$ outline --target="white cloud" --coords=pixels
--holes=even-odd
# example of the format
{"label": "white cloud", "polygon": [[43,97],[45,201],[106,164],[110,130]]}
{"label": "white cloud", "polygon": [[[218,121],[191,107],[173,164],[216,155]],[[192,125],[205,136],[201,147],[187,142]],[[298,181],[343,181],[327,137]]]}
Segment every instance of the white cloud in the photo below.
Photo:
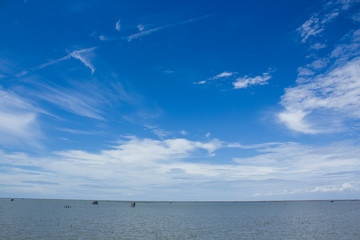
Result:
{"label": "white cloud", "polygon": [[302,38],[302,42],[306,42],[309,37],[318,35],[320,33],[323,31],[324,31],[324,27],[319,23],[319,18],[313,16],[308,20],[300,27],[297,30],[300,34]]}
{"label": "white cloud", "polygon": [[268,84],[268,80],[269,80],[272,78],[269,72],[265,72],[262,76],[250,77],[246,75],[247,76],[237,78],[235,82],[233,82],[234,89],[246,88],[253,85],[263,85]]}
{"label": "white cloud", "polygon": [[[221,79],[228,78],[237,74],[237,72],[229,72],[225,71],[225,72],[220,73],[215,76],[213,76],[207,79],[210,80],[216,80]],[[199,84],[199,85],[207,83],[207,81],[201,80],[203,81],[195,82],[193,83],[195,84]]]}
{"label": "white cloud", "polygon": [[353,21],[360,22],[360,12],[355,14],[352,16]]}
{"label": "white cloud", "polygon": [[94,73],[95,69],[95,68],[90,62],[90,58],[92,51],[96,48],[94,47],[90,48],[84,49],[74,51],[69,54],[72,57],[81,61],[86,67],[90,68],[92,74]]}
{"label": "white cloud", "polygon": [[118,20],[115,25],[115,29],[118,31],[120,31],[121,27],[120,24],[120,20]]}
{"label": "white cloud", "polygon": [[103,35],[100,35],[99,38],[99,40],[104,41],[108,40],[108,38]]}
{"label": "white cloud", "polygon": [[327,1],[321,10],[312,16],[296,30],[300,33],[303,42],[305,43],[310,37],[314,37],[318,35],[325,30],[327,24],[332,21],[337,17],[338,17],[341,12],[346,10],[350,8],[357,0],[353,1],[353,0],[343,0],[338,1]]}
{"label": "white cloud", "polygon": [[145,125],[146,129],[147,128],[154,134],[161,138],[167,137],[168,136],[172,134],[172,132],[170,131],[165,130],[160,128],[156,126],[149,125]]}
{"label": "white cloud", "polygon": [[[360,57],[356,57],[360,55],[360,30],[356,30],[352,35],[351,43],[338,45],[331,53],[329,57],[315,60],[314,62],[303,67],[299,68],[299,75],[297,81],[297,86],[286,89],[280,103],[286,109],[278,114],[279,120],[285,124],[290,129],[299,132],[312,134],[315,133],[337,131],[341,131],[346,129],[344,123],[350,120],[360,120]],[[330,70],[318,72],[326,67],[327,65]]]}
{"label": "white cloud", "polygon": [[311,48],[317,50],[321,49],[326,48],[327,45],[323,43],[316,43],[312,45]]}
{"label": "white cloud", "polygon": [[144,31],[138,32],[140,33],[133,34],[127,37],[128,42],[130,42],[141,37],[145,36],[158,31],[169,28],[177,26],[186,24],[203,19],[213,15],[206,15],[196,18],[194,18],[183,21],[165,25],[157,27]]}
{"label": "white cloud", "polygon": [[139,31],[143,31],[145,27],[143,24],[139,24],[138,26],[137,24],[137,27]]}
{"label": "white cloud", "polygon": [[58,128],[58,130],[65,132],[71,133],[71,134],[88,135],[96,135],[103,134],[103,132],[95,131],[82,130],[76,129],[62,128]]}
{"label": "white cloud", "polygon": [[298,70],[298,78],[299,76],[298,82],[299,82],[301,77],[306,77],[315,75],[318,71],[323,69],[328,66],[329,60],[328,58],[320,58],[313,61],[313,62],[302,67],[299,67]]}
{"label": "white cloud", "polygon": [[202,80],[204,81],[195,82],[192,84],[197,84],[201,85],[206,83],[206,81]]}
{"label": "white cloud", "polygon": [[181,129],[180,134],[184,136],[188,135],[188,132],[184,130],[182,130]]}
{"label": "white cloud", "polygon": [[103,103],[103,97],[97,93],[91,94],[87,92],[87,96],[77,91],[71,90],[66,89],[59,86],[53,87],[45,85],[42,85],[43,89],[42,93],[37,95],[38,98],[45,100],[51,103],[59,106],[69,112],[82,116],[96,119],[100,120],[104,120],[101,110],[97,107]]}
{"label": "white cloud", "polygon": [[15,145],[19,144],[32,145],[38,145],[37,140],[41,135],[39,127],[37,118],[39,113],[47,113],[38,108],[33,106],[27,99],[21,97],[15,93],[10,91],[6,91],[0,88],[0,143],[3,145]]}
{"label": "white cloud", "polygon": [[350,183],[347,182],[343,184],[339,186],[340,185],[334,185],[318,186],[313,189],[312,192],[341,192],[347,190],[359,190],[359,188],[355,187]]}
{"label": "white cloud", "polygon": [[225,72],[227,71],[223,72],[217,75],[210,78],[208,79],[212,80],[216,80],[217,79],[229,77],[234,75],[238,73],[236,72]]}
{"label": "white cloud", "polygon": [[[1,185],[0,190],[14,193],[27,191],[36,193],[43,192],[52,197],[93,198],[101,193],[104,199],[128,199],[131,192],[131,198],[165,200],[171,197],[177,200],[212,199],[216,200],[252,199],[260,191],[284,195],[306,192],[317,194],[325,191],[342,192],[346,190],[355,193],[360,190],[353,187],[359,185],[358,173],[360,172],[360,147],[349,142],[334,144],[329,146],[317,147],[292,143],[267,143],[247,146],[241,145],[244,149],[253,149],[257,151],[249,157],[242,157],[242,153],[234,153],[234,149],[227,153],[227,157],[233,157],[233,161],[226,162],[223,156],[221,163],[211,160],[213,155],[217,150],[226,151],[226,144],[216,139],[203,142],[181,138],[157,140],[147,138],[127,137],[111,148],[96,152],[90,152],[78,150],[70,150],[57,152],[45,158],[35,158],[19,153],[7,154],[0,151],[0,159],[9,168],[0,175],[0,181],[5,184],[11,182],[12,186],[6,189]],[[289,190],[280,191],[279,187]]]}
{"label": "white cloud", "polygon": [[307,122],[304,118],[310,113],[304,111],[300,109],[301,110],[290,110],[279,113],[278,117],[280,121],[286,125],[286,127],[292,130],[308,134],[313,134],[318,133],[318,131],[312,128],[312,127],[309,122]]}
{"label": "white cloud", "polygon": [[154,32],[156,32],[165,28],[167,26],[161,26],[159,27],[158,27],[144,31],[134,34],[131,35],[127,37],[128,42],[134,41],[133,40],[141,37],[144,36],[148,35]]}
{"label": "white cloud", "polygon": [[90,69],[92,74],[94,73],[95,69],[95,68],[90,62],[91,57],[93,53],[92,52],[97,48],[95,47],[91,47],[93,48],[89,48],[78,50],[76,50],[65,56],[48,62],[31,68],[29,71],[25,70],[15,76],[19,77],[24,76],[31,72],[37,71],[47,67],[72,58],[80,60],[84,65]]}

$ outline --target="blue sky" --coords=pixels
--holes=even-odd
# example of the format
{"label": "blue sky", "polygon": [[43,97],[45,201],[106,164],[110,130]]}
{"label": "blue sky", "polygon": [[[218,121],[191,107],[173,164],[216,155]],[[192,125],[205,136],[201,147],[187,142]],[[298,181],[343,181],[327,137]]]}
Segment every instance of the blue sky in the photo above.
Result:
{"label": "blue sky", "polygon": [[335,199],[360,198],[360,10],[360,2],[349,0],[306,1],[134,1],[59,1],[21,0],[0,2],[0,197],[20,197],[137,200],[275,200],[298,199]]}

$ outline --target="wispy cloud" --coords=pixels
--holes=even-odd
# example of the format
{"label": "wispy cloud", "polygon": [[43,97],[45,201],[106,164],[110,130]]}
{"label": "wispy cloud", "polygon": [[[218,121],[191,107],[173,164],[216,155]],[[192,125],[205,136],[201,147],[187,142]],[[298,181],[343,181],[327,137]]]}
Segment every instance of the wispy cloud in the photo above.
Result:
{"label": "wispy cloud", "polygon": [[[344,124],[349,121],[360,119],[360,34],[360,30],[353,32],[350,43],[337,45],[327,58],[317,59],[312,63],[300,68],[297,82],[297,86],[286,89],[280,103],[286,109],[278,114],[279,120],[292,130],[308,134],[313,134],[323,132],[343,131],[347,129]],[[329,69],[325,71],[323,70],[326,67]]]}
{"label": "wispy cloud", "polygon": [[303,43],[307,42],[309,38],[317,36],[325,30],[327,24],[334,20],[341,12],[346,10],[350,8],[354,3],[359,1],[346,0],[342,1],[330,1],[332,0],[326,2],[320,11],[314,14],[306,21],[296,30],[300,33]]}
{"label": "wispy cloud", "polygon": [[41,135],[41,134],[38,122],[38,114],[41,113],[46,114],[46,112],[30,103],[29,99],[26,99],[11,91],[5,90],[0,87],[0,143],[5,146],[8,145],[17,145],[19,144],[24,145],[29,145],[38,146],[38,139]]}
{"label": "wispy cloud", "polygon": [[320,21],[318,17],[315,17],[313,16],[308,20],[300,27],[297,30],[300,34],[302,38],[302,42],[306,42],[309,37],[318,35],[320,33],[325,30],[323,24],[318,23],[320,22]]}
{"label": "wispy cloud", "polygon": [[143,24],[138,24],[137,27],[139,31],[143,31],[145,27]]}
{"label": "wispy cloud", "polygon": [[321,49],[325,48],[327,45],[323,43],[316,43],[312,45],[311,48],[312,49],[318,50]]}
{"label": "wispy cloud", "polygon": [[234,75],[238,73],[236,72],[230,72],[224,71],[226,72],[223,72],[215,76],[209,78],[209,80],[214,80],[222,78],[226,78]]}
{"label": "wispy cloud", "polygon": [[25,75],[31,72],[35,72],[47,67],[72,58],[80,60],[84,65],[90,69],[92,74],[94,73],[95,69],[95,68],[90,62],[90,54],[94,49],[95,51],[96,47],[91,47],[93,48],[89,48],[78,50],[76,50],[61,58],[56,59],[40,65],[30,68],[30,70],[26,70],[21,72],[22,73],[17,74],[17,78]]}
{"label": "wispy cloud", "polygon": [[[228,153],[229,161],[209,161],[203,162],[193,161],[194,158],[201,160],[207,159],[211,160],[216,150],[226,151],[226,144],[216,139],[205,141],[194,141],[184,138],[156,140],[148,138],[128,137],[122,139],[114,146],[96,153],[78,150],[66,150],[58,152],[45,158],[34,158],[21,153],[8,154],[0,151],[1,162],[9,167],[0,176],[0,181],[4,183],[12,183],[13,187],[3,190],[15,193],[19,191],[16,186],[25,182],[28,190],[34,192],[44,191],[53,197],[63,196],[66,190],[67,197],[77,198],[84,197],[83,192],[84,188],[92,190],[90,195],[85,197],[93,198],[101,192],[111,199],[128,199],[130,195],[139,199],[149,199],[150,190],[154,199],[163,200],[170,195],[179,200],[210,199],[218,199],[221,191],[221,199],[228,200],[242,198],[253,199],[260,196],[259,191],[269,196],[278,194],[283,196],[303,191],[314,195],[331,191],[336,192],[357,194],[360,189],[353,187],[359,185],[358,175],[360,171],[359,146],[352,143],[339,143],[322,147],[317,147],[295,143],[268,143],[250,146],[256,152],[250,157],[241,157],[242,153]],[[158,186],[163,194],[154,194],[157,190],[154,185]],[[52,193],[45,183],[51,183]],[[242,188],[241,195],[237,192],[238,188]],[[214,185],[219,189],[214,193]],[[114,193],[111,189],[118,189]]]}
{"label": "wispy cloud", "polygon": [[120,31],[121,27],[120,22],[120,20],[118,20],[115,25],[115,29],[118,31]]}
{"label": "wispy cloud", "polygon": [[358,22],[360,22],[360,12],[355,14],[352,16],[353,21]]}
{"label": "wispy cloud", "polygon": [[154,134],[161,138],[167,137],[168,136],[172,134],[172,132],[167,130],[162,129],[156,126],[146,125],[145,127],[147,128]]}
{"label": "wispy cloud", "polygon": [[97,47],[93,47],[91,48],[90,48],[79,50],[74,51],[69,54],[72,57],[81,61],[86,67],[90,68],[92,74],[94,73],[95,69],[95,68],[90,62],[88,54],[92,52]]}
{"label": "wispy cloud", "polygon": [[234,89],[246,88],[250,86],[257,85],[264,85],[268,84],[268,82],[272,77],[270,74],[270,72],[265,72],[260,76],[250,77],[246,75],[243,77],[241,77],[237,78],[235,82],[233,82]]}
{"label": "wispy cloud", "polygon": [[[218,74],[214,76],[208,78],[209,81],[216,80],[222,79],[226,79],[230,77],[234,76],[238,73],[236,72],[229,72],[225,71],[223,72]],[[198,82],[194,82],[194,84],[201,84],[199,85],[207,83],[208,81],[204,80]]]}
{"label": "wispy cloud", "polygon": [[350,183],[347,182],[341,185],[332,185],[318,186],[313,189],[312,192],[341,192],[347,190],[359,190],[359,188],[354,186]]}
{"label": "wispy cloud", "polygon": [[103,35],[100,35],[99,38],[99,40],[104,41],[110,40],[108,38]]}
{"label": "wispy cloud", "polygon": [[38,98],[45,100],[62,108],[69,112],[82,116],[96,119],[100,120],[104,120],[101,110],[97,107],[102,104],[102,96],[98,94],[97,95],[91,94],[84,94],[79,92],[75,90],[71,90],[58,86],[55,87],[46,85],[40,85],[43,89],[41,94],[37,95]]}
{"label": "wispy cloud", "polygon": [[145,36],[158,31],[169,28],[181,25],[187,24],[193,22],[209,17],[213,15],[214,14],[211,14],[203,16],[196,18],[194,18],[183,21],[165,25],[157,27],[144,31],[138,32],[140,33],[133,34],[127,37],[128,42],[130,42],[141,37]]}
{"label": "wispy cloud", "polygon": [[62,128],[58,128],[59,131],[61,131],[73,134],[80,135],[98,135],[103,133],[104,132],[94,131],[84,130],[76,129]]}

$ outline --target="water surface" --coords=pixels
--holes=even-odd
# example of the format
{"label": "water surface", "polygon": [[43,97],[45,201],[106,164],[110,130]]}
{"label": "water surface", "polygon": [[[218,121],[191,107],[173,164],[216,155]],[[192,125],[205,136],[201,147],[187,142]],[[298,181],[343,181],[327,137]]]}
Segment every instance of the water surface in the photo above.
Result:
{"label": "water surface", "polygon": [[136,202],[136,207],[132,208],[129,202],[107,201],[99,201],[98,205],[93,205],[92,201],[76,200],[52,200],[30,199],[0,199],[0,239],[325,239],[360,239],[360,201],[311,201],[275,202]]}

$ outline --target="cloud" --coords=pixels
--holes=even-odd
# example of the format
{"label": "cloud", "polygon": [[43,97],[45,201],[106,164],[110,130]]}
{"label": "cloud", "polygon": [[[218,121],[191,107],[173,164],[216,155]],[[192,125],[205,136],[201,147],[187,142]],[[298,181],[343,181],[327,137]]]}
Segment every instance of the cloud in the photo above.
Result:
{"label": "cloud", "polygon": [[181,129],[180,134],[184,136],[188,135],[188,132],[184,130],[182,130]]}
{"label": "cloud", "polygon": [[306,42],[309,37],[318,35],[320,33],[324,30],[324,25],[319,23],[320,21],[318,17],[315,17],[313,16],[308,20],[300,27],[297,30],[300,34],[302,38],[302,42]]}
{"label": "cloud", "polygon": [[89,92],[85,95],[77,91],[73,90],[66,89],[62,87],[58,86],[54,87],[46,85],[41,85],[42,89],[41,94],[38,94],[37,97],[51,103],[56,105],[69,112],[82,116],[96,119],[101,120],[105,120],[102,115],[102,111],[97,107],[102,104],[103,97],[99,93],[93,94],[89,94]]}
{"label": "cloud", "polygon": [[145,127],[147,128],[154,134],[161,138],[163,138],[168,136],[172,134],[172,132],[170,131],[165,130],[157,127],[157,126],[146,125]]}
{"label": "cloud", "polygon": [[118,20],[115,25],[115,29],[118,31],[120,31],[121,27],[120,24],[120,20]]}
{"label": "cloud", "polygon": [[234,75],[238,73],[236,72],[225,72],[227,71],[223,72],[217,75],[210,78],[208,79],[210,80],[214,80],[222,78],[226,78]]}
{"label": "cloud", "polygon": [[91,47],[93,48],[89,48],[78,50],[76,50],[65,56],[61,58],[56,59],[40,65],[30,68],[30,70],[25,70],[18,74],[17,73],[17,77],[21,77],[27,75],[28,73],[38,71],[42,69],[47,67],[72,58],[80,60],[84,65],[90,69],[92,74],[94,73],[95,69],[95,67],[90,63],[91,53],[97,48],[95,47]]}
{"label": "cloud", "polygon": [[144,36],[148,35],[154,32],[156,32],[163,29],[168,27],[168,25],[164,25],[166,26],[162,26],[151,29],[144,31],[134,34],[131,35],[127,37],[128,42],[134,41],[133,40],[141,37]]}
{"label": "cloud", "polygon": [[104,41],[110,40],[108,38],[103,35],[100,35],[99,38],[99,40]]}
{"label": "cloud", "polygon": [[[352,39],[350,43],[337,45],[328,58],[317,59],[312,63],[305,66],[299,69],[299,75],[297,81],[297,86],[286,89],[280,104],[286,109],[278,114],[279,120],[287,127],[292,130],[303,133],[310,134],[325,132],[343,131],[346,130],[346,123],[353,120],[360,120],[360,59],[360,29],[352,33]],[[325,66],[329,69],[324,71]]]}
{"label": "cloud", "polygon": [[62,128],[58,128],[57,130],[73,134],[84,135],[96,135],[103,134],[103,132],[95,131],[82,130],[76,129]]}
{"label": "cloud", "polygon": [[352,16],[353,21],[358,22],[360,22],[360,13],[357,13]]}
{"label": "cloud", "polygon": [[268,80],[269,80],[272,78],[269,72],[265,72],[262,76],[250,77],[246,75],[243,77],[241,77],[237,78],[235,82],[233,82],[234,89],[246,88],[253,85],[263,85],[268,84]]}
{"label": "cloud", "polygon": [[312,76],[316,74],[318,71],[323,69],[328,66],[329,62],[329,59],[327,58],[320,58],[313,61],[313,62],[302,67],[299,67],[298,70],[298,76],[299,78],[304,77]]}
{"label": "cloud", "polygon": [[206,81],[202,80],[203,81],[195,82],[192,84],[197,84],[201,85],[206,83]]}
{"label": "cloud", "polygon": [[[359,190],[353,187],[359,185],[358,175],[360,171],[360,147],[352,142],[342,142],[326,146],[319,147],[294,143],[266,143],[255,145],[232,144],[255,150],[249,157],[244,157],[241,148],[239,153],[231,149],[228,153],[227,144],[215,139],[202,142],[181,138],[157,140],[148,138],[123,137],[115,146],[96,152],[91,152],[79,150],[67,150],[56,152],[51,156],[42,158],[32,157],[22,153],[5,153],[0,151],[0,156],[2,163],[6,168],[0,176],[0,181],[5,184],[11,182],[13,186],[5,189],[0,185],[0,190],[15,193],[26,190],[35,194],[45,194],[49,197],[93,198],[102,194],[104,199],[130,199],[128,198],[167,200],[170,196],[177,200],[211,199],[216,200],[253,199],[260,196],[259,191],[263,193],[283,195],[294,194],[302,191],[316,194],[327,191],[340,192],[347,191],[357,195]],[[225,151],[227,157],[221,156],[222,162],[212,160],[214,155],[218,150]]]}
{"label": "cloud", "polygon": [[143,24],[139,24],[138,26],[137,24],[137,27],[139,31],[143,31],[145,27]]}
{"label": "cloud", "polygon": [[312,192],[341,192],[347,190],[358,190],[360,189],[355,187],[350,183],[347,182],[341,185],[342,186],[336,185],[318,186],[313,189]]}
{"label": "cloud", "polygon": [[266,176],[271,179],[292,180],[300,181],[300,179],[304,179],[315,184],[319,182],[325,182],[329,180],[335,184],[339,179],[339,174],[343,174],[342,179],[346,176],[347,179],[355,180],[356,172],[360,170],[358,166],[360,159],[357,155],[359,153],[360,149],[357,149],[358,146],[348,142],[332,144],[328,146],[318,147],[289,142],[287,143],[269,144],[267,147],[265,143],[256,150],[261,154],[246,158],[234,158],[235,162],[244,166],[258,166],[264,168],[269,167],[273,170]]}
{"label": "cloud", "polygon": [[74,51],[69,54],[72,57],[81,61],[86,67],[90,68],[92,75],[95,71],[95,68],[90,62],[89,54],[97,47],[93,47],[91,48],[83,49]]}
{"label": "cloud", "polygon": [[340,0],[341,1],[327,1],[319,12],[316,13],[312,16],[296,30],[299,32],[303,43],[307,42],[309,38],[317,36],[325,30],[327,24],[329,23],[339,16],[341,12],[347,10],[352,6],[359,1],[345,0],[344,1]]}
{"label": "cloud", "polygon": [[327,45],[323,43],[316,43],[312,45],[311,48],[317,50],[321,49],[326,48]]}
{"label": "cloud", "polygon": [[44,111],[36,107],[28,100],[20,96],[13,92],[4,90],[0,87],[0,144],[5,145],[17,145],[19,144],[24,145],[28,145],[39,146],[37,140],[41,135],[38,122],[38,114],[40,113],[47,114]]}
{"label": "cloud", "polygon": [[206,15],[196,18],[194,18],[183,21],[165,25],[157,27],[144,31],[138,32],[140,33],[133,34],[127,37],[128,42],[130,42],[141,37],[145,36],[158,31],[169,28],[186,24],[193,22],[209,17],[213,15],[214,14],[208,14],[210,15]]}

